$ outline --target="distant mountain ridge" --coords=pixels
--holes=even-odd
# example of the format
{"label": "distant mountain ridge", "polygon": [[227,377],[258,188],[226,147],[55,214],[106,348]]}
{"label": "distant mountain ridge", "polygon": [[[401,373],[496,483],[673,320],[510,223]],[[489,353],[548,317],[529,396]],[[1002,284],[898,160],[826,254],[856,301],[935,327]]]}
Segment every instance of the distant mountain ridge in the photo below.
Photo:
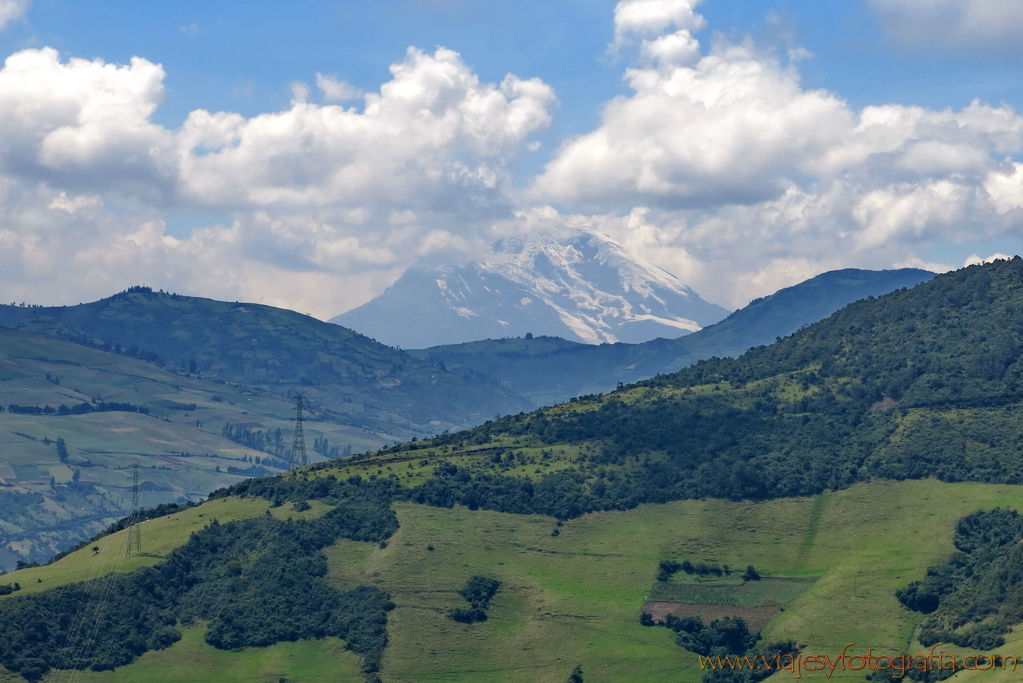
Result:
{"label": "distant mountain ridge", "polygon": [[469,265],[410,269],[380,297],[330,320],[389,344],[411,349],[495,337],[532,335],[550,335],[590,344],[622,342],[636,343],[659,337],[677,337],[717,322],[727,315],[727,310],[706,301],[671,274],[643,260],[607,236],[596,232],[574,231],[560,236],[548,233],[499,239],[482,259]]}
{"label": "distant mountain ridge", "polygon": [[[12,570],[18,560],[40,561],[89,537],[129,512],[130,505],[130,464],[138,462],[143,506],[200,500],[219,487],[282,469],[291,443],[293,403],[283,397],[253,393],[232,385],[162,369],[151,363],[34,334],[0,328],[0,543],[0,570]],[[386,443],[374,434],[317,419],[309,423],[308,436],[311,446],[353,447],[357,450]],[[270,444],[248,437],[280,434],[285,446],[272,449]],[[325,458],[311,447],[307,453],[314,462]]]}
{"label": "distant mountain ridge", "polygon": [[691,334],[674,339],[657,339],[639,344],[581,345],[561,338],[495,339],[409,351],[414,355],[455,368],[471,369],[494,378],[511,390],[531,400],[536,406],[557,404],[575,396],[610,391],[620,382],[629,383],[662,374],[668,374],[706,358],[736,356],[751,348],[771,343],[795,332],[804,326],[824,319],[853,301],[883,295],[902,288],[911,288],[934,277],[936,273],[918,269],[874,271],[854,269],[844,269],[825,273],[752,302],[720,322]]}
{"label": "distant mountain ridge", "polygon": [[[829,316],[769,345],[760,345],[734,358],[709,358],[689,367],[600,394],[576,397],[571,402],[489,421],[469,430],[390,447],[356,460],[371,469],[385,463],[398,467],[404,460],[429,462],[435,478],[415,500],[447,505],[460,504],[503,512],[547,514],[565,520],[595,510],[624,510],[637,505],[693,498],[729,498],[735,501],[813,495],[880,478],[894,480],[935,478],[951,482],[1023,483],[1023,457],[1018,446],[1023,440],[1023,258],[1017,257],[941,274],[918,286],[858,300]],[[519,484],[523,475],[532,479],[528,487]],[[978,622],[992,612],[976,612]]]}
{"label": "distant mountain ridge", "polygon": [[[218,487],[285,467],[292,440],[295,391],[305,393],[307,456],[314,461],[360,451],[401,440],[477,424],[496,415],[527,409],[530,404],[486,377],[461,370],[450,371],[348,330],[295,312],[261,305],[196,298],[136,287],[99,301],[67,307],[0,306],[0,511],[0,571],[22,559],[40,560],[91,535],[124,514],[124,472],[131,462],[141,461],[146,505],[201,499]],[[54,443],[63,438],[64,457]]]}
{"label": "distant mountain ridge", "polygon": [[449,371],[374,341],[351,330],[289,310],[251,303],[227,302],[136,288],[92,303],[61,307],[0,306],[0,325],[55,338],[104,347],[136,348],[139,356],[157,359],[183,372],[231,382],[279,396],[302,389],[313,407],[328,420],[364,429],[391,440],[477,424],[495,415],[522,410],[528,403],[485,377],[462,371]]}

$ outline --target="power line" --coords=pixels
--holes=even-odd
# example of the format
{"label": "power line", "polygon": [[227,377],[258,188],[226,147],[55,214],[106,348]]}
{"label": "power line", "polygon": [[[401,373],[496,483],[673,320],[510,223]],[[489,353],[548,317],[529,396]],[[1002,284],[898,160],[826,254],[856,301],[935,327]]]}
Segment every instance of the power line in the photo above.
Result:
{"label": "power line", "polygon": [[[75,668],[82,658],[88,655],[89,649],[86,645],[87,637],[85,631],[94,632],[100,614],[105,608],[109,594],[109,588],[113,583],[113,578],[119,570],[125,559],[123,555],[114,552],[105,554],[93,566],[90,576],[83,584],[83,592],[69,626],[59,661],[51,667],[60,672],[54,680],[58,683],[74,683],[81,677],[82,671]],[[123,509],[123,486],[120,499],[116,504],[118,509]],[[88,625],[91,618],[93,625]],[[92,616],[88,616],[91,608]]]}
{"label": "power line", "polygon": [[128,529],[126,556],[134,555],[138,556],[142,555],[139,519],[141,515],[140,508],[139,465],[138,461],[132,464],[133,475],[132,498],[132,505],[129,517],[131,523]]}
{"label": "power line", "polygon": [[295,398],[295,411],[296,411],[294,435],[289,468],[299,465],[307,464],[308,458],[305,445],[303,424],[304,394],[298,391]]}

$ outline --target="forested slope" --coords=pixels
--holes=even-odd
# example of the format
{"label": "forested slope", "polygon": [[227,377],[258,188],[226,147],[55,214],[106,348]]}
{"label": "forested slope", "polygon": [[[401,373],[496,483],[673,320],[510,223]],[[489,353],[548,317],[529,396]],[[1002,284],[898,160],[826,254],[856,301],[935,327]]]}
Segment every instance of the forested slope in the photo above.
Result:
{"label": "forested slope", "polygon": [[[735,359],[713,359],[606,394],[583,397],[561,406],[505,417],[471,430],[383,450],[373,458],[442,456],[446,462],[419,495],[422,500],[447,499],[514,511],[530,509],[568,517],[585,511],[692,497],[766,498],[817,493],[874,477],[901,479],[933,476],[949,481],[967,480],[1012,483],[1023,481],[1021,400],[1023,396],[1023,261],[1018,258],[945,274],[916,288],[854,303],[832,316],[768,347],[758,347]],[[530,449],[547,454],[544,463]]]}

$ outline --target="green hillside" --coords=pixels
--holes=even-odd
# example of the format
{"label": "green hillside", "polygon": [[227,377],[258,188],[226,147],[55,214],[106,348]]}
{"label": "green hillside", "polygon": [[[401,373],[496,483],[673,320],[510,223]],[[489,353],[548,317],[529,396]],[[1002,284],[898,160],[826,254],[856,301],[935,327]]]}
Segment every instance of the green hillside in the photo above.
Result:
{"label": "green hillside", "polygon": [[[262,392],[158,368],[155,364],[36,335],[0,328],[0,569],[12,569],[19,560],[42,561],[101,530],[126,513],[131,504],[131,462],[141,463],[142,505],[201,500],[208,492],[252,476],[279,472],[291,444],[294,411],[291,401]],[[331,448],[360,451],[383,443],[382,437],[354,427],[332,423],[314,410],[306,428],[311,458],[322,461]],[[276,434],[281,433],[279,449],[263,442],[261,451],[257,435]],[[60,406],[77,414],[60,415]],[[132,409],[98,411],[99,407]],[[312,449],[319,442],[323,455]],[[225,426],[234,440],[225,438]]]}
{"label": "green hillside", "polygon": [[0,325],[110,350],[155,362],[177,372],[233,382],[279,395],[303,389],[312,404],[329,420],[383,435],[391,440],[477,424],[495,415],[521,410],[529,404],[492,381],[471,373],[447,371],[341,327],[292,311],[255,304],[225,302],[153,291],[142,286],[105,299],[77,306],[45,307],[0,306]]}
{"label": "green hillside", "polygon": [[[326,549],[327,584],[341,591],[368,584],[387,592],[396,607],[387,615],[388,644],[378,673],[382,682],[566,681],[573,667],[581,665],[586,683],[677,681],[687,683],[703,680],[695,655],[675,645],[668,629],[639,625],[640,612],[660,608],[709,617],[726,612],[766,616],[765,639],[797,639],[805,653],[838,654],[846,643],[857,643],[849,652],[896,655],[914,646],[911,633],[922,617],[901,607],[894,592],[952,553],[956,520],[978,509],[999,506],[1023,509],[1023,487],[969,483],[949,484],[931,480],[907,482],[868,482],[837,493],[760,502],[686,501],[585,515],[557,527],[554,518],[395,503],[400,527],[385,545],[341,539]],[[82,673],[81,681],[156,681],[174,683],[289,680],[303,683],[363,681],[359,659],[335,638],[283,642],[264,648],[218,649],[204,642],[205,626],[183,627],[181,639],[166,649],[147,652],[131,664],[108,671]],[[655,580],[658,562],[669,558],[757,567],[763,576],[756,595],[743,606],[709,596],[709,585],[694,599],[650,605],[657,592],[687,588],[664,586]],[[214,515],[223,524],[234,518],[264,514],[268,500],[227,498],[147,523],[144,530],[154,557],[140,558],[151,565],[187,539],[186,532]],[[22,570],[0,578],[34,590],[81,578],[91,564],[109,563],[124,546],[124,531],[100,540],[100,553],[84,549],[48,567]],[[456,592],[472,574],[491,575],[502,582],[485,622],[465,626],[444,616],[462,601]],[[279,518],[302,516],[288,503],[270,510]],[[862,682],[863,673],[838,670],[832,679]],[[42,680],[60,681],[68,672],[53,672]],[[996,683],[1011,672],[988,672]]]}
{"label": "green hillside", "polygon": [[418,496],[423,502],[448,501],[513,512],[540,512],[567,518],[589,510],[627,508],[640,503],[704,497],[763,499],[839,489],[876,476],[896,479],[935,476],[947,481],[1023,482],[1021,399],[1023,395],[1023,260],[1017,259],[945,274],[913,289],[852,304],[830,317],[768,347],[758,347],[735,359],[710,359],[671,375],[660,376],[605,395],[591,395],[563,405],[494,420],[472,430],[384,450],[374,457],[394,460],[441,459],[448,463]]}
{"label": "green hillside", "polygon": [[553,337],[491,339],[408,351],[413,355],[435,362],[443,362],[449,369],[471,369],[498,380],[507,388],[531,400],[535,407],[567,402],[571,397],[613,390],[617,383],[630,383],[665,373],[671,373],[705,358],[737,356],[755,346],[773,343],[777,338],[788,336],[804,326],[822,320],[849,303],[872,296],[880,296],[901,288],[913,287],[934,277],[934,273],[917,269],[886,271],[844,269],[825,273],[752,302],[715,325],[676,339],[656,339],[645,343],[588,345]]}

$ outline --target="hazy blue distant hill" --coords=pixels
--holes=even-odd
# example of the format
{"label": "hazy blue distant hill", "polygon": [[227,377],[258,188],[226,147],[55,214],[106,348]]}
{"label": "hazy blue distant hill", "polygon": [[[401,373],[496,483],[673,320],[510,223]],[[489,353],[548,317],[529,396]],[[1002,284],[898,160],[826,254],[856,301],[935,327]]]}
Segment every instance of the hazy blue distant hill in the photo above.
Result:
{"label": "hazy blue distant hill", "polygon": [[[692,360],[683,363],[687,365],[701,358],[713,356],[736,356],[753,347],[773,343],[777,338],[787,336],[804,326],[824,319],[853,301],[870,297],[877,297],[902,288],[910,288],[934,278],[936,274],[926,270],[907,268],[905,269],[876,271],[856,269],[830,271],[752,302],[717,324],[700,331],[689,339],[674,340]],[[683,366],[672,367],[670,363],[663,372],[670,372]]]}
{"label": "hazy blue distant hill", "polygon": [[823,319],[853,301],[916,285],[935,277],[933,272],[916,269],[875,271],[844,269],[826,273],[753,302],[718,323],[683,337],[672,339],[661,338],[639,344],[586,345],[555,338],[495,339],[409,351],[414,355],[437,362],[444,362],[448,368],[467,368],[486,374],[539,406],[562,402],[574,396],[609,391],[619,382],[630,383],[662,373],[670,373],[704,358],[733,356],[791,334],[806,325]]}
{"label": "hazy blue distant hill", "polygon": [[[200,500],[217,488],[249,478],[279,472],[286,466],[293,435],[293,404],[284,398],[160,368],[152,363],[33,334],[0,328],[0,570],[11,570],[19,560],[41,561],[87,538],[129,512],[131,500],[131,464],[138,462],[144,506]],[[386,440],[365,431],[323,420],[317,412],[307,426],[310,460],[322,461],[329,452],[379,447]]]}
{"label": "hazy blue distant hill", "polygon": [[328,419],[396,438],[476,424],[497,414],[516,412],[529,405],[491,380],[469,373],[445,370],[335,324],[326,323],[296,312],[257,304],[225,302],[136,288],[93,303],[63,307],[38,307],[0,306],[0,325],[103,348],[152,361],[183,372],[236,383],[280,395],[303,389],[311,405]]}

